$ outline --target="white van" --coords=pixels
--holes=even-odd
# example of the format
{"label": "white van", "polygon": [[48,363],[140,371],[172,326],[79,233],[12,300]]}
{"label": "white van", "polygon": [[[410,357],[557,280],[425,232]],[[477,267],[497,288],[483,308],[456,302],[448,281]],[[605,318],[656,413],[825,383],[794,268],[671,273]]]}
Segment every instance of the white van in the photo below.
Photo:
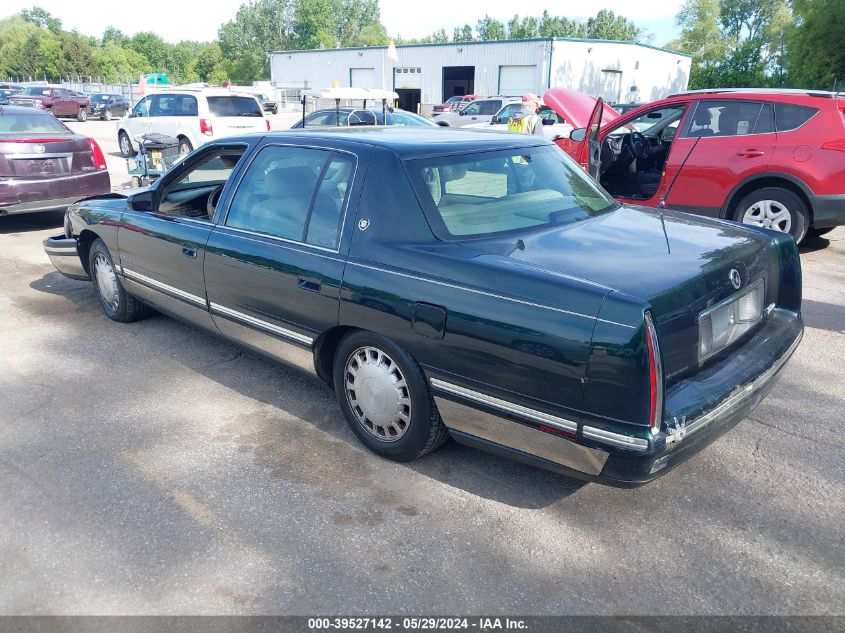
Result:
{"label": "white van", "polygon": [[253,94],[233,92],[225,88],[179,89],[174,88],[148,95],[139,101],[128,114],[117,122],[118,140],[121,152],[126,157],[134,156],[137,149],[136,137],[149,133],[159,133],[180,139],[180,152],[187,153],[213,139],[253,132],[265,132],[270,130],[270,123],[264,116],[261,105]]}

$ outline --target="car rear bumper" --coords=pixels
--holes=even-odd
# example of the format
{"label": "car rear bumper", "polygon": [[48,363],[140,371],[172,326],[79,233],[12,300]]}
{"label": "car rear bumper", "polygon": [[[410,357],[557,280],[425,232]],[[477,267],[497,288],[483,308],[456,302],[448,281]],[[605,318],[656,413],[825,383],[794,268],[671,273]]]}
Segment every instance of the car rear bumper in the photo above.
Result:
{"label": "car rear bumper", "polygon": [[0,182],[0,216],[6,215],[65,209],[71,204],[85,197],[108,193],[111,189],[109,173],[105,170],[77,175],[37,179],[7,179]]}
{"label": "car rear bumper", "polygon": [[43,240],[43,247],[45,252],[57,270],[64,275],[72,279],[87,280],[89,276],[82,263],[78,250],[78,240],[75,238],[68,238],[63,234]]}
{"label": "car rear bumper", "polygon": [[630,436],[572,422],[433,379],[436,403],[445,424],[456,441],[568,476],[620,487],[636,487],[657,478],[696,454],[746,417],[772,389],[780,372],[801,341],[803,326],[797,314],[776,309],[770,319],[739,349],[720,363],[716,363],[692,378],[673,385],[667,390],[665,405],[667,429],[647,440],[638,438],[635,446]]}
{"label": "car rear bumper", "polygon": [[829,195],[816,196],[813,201],[813,227],[818,229],[835,227],[845,225],[845,194]]}

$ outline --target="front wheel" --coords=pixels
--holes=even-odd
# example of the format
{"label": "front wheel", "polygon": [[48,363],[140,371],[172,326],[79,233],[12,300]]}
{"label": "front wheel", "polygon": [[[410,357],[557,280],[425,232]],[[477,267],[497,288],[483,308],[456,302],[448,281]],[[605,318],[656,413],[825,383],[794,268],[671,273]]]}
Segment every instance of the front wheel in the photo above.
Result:
{"label": "front wheel", "polygon": [[127,133],[123,131],[119,131],[118,140],[121,153],[123,157],[128,158],[133,156],[133,149],[131,141]]}
{"label": "front wheel", "polygon": [[103,120],[107,121],[111,121],[112,119],[112,114],[111,110],[107,108],[104,112],[103,115]]}
{"label": "front wheel", "polygon": [[83,107],[79,108],[76,119],[80,122],[84,122],[87,121],[88,113],[87,114],[87,109]]}
{"label": "front wheel", "polygon": [[96,239],[92,245],[89,254],[89,269],[95,291],[106,316],[115,321],[126,323],[138,320],[146,316],[148,311],[145,305],[138,299],[126,291],[117,275],[113,262],[107,247],[101,239]]}
{"label": "front wheel", "polygon": [[362,443],[380,456],[397,461],[407,461],[421,457],[439,447],[448,438],[448,432],[440,417],[421,369],[408,353],[387,338],[370,332],[355,332],[342,341],[335,355],[333,373],[336,396],[350,426]]}
{"label": "front wheel", "polygon": [[807,233],[808,223],[808,212],[804,203],[799,196],[789,190],[778,187],[764,187],[748,194],[738,203],[734,216],[735,220],[747,225],[767,228],[792,235],[796,242],[801,242]]}

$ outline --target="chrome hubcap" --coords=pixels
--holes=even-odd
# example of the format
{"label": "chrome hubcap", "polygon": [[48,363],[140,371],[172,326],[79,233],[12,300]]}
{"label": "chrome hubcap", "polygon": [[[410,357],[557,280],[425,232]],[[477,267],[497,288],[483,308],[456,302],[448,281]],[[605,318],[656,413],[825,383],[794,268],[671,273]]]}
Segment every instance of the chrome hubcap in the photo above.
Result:
{"label": "chrome hubcap", "polygon": [[94,276],[96,281],[98,292],[104,304],[112,311],[116,311],[119,305],[119,287],[117,278],[114,270],[110,262],[102,253],[98,253],[95,257],[94,262]]}
{"label": "chrome hubcap", "polygon": [[130,143],[128,138],[124,135],[125,136],[121,136],[120,142],[121,148],[124,154],[129,155],[131,152],[131,148]]}
{"label": "chrome hubcap", "polygon": [[361,347],[348,358],[345,369],[345,389],[348,402],[357,420],[366,431],[380,440],[389,442],[396,441],[403,437],[409,427],[411,418],[411,405],[410,394],[405,379],[396,363],[385,353],[375,347]]}
{"label": "chrome hubcap", "polygon": [[742,223],[750,225],[763,227],[786,233],[790,232],[791,226],[791,215],[787,207],[781,203],[775,200],[761,200],[750,206],[745,212],[742,219]]}

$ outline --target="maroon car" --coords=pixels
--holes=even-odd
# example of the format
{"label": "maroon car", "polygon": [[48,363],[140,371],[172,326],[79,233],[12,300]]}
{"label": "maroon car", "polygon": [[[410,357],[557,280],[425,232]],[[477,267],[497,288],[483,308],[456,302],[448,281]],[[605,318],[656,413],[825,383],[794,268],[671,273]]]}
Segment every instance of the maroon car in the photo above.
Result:
{"label": "maroon car", "polygon": [[452,112],[461,109],[473,101],[484,97],[484,95],[478,94],[469,94],[471,95],[455,96],[451,97],[441,104],[434,106],[433,111],[433,116],[435,116],[447,112]]}
{"label": "maroon car", "polygon": [[92,139],[75,133],[47,112],[26,107],[0,106],[0,216],[12,214],[62,209],[83,198],[109,192],[111,188],[104,155],[97,143]]}
{"label": "maroon car", "polygon": [[72,117],[81,122],[86,121],[90,104],[88,98],[74,93],[66,89],[48,86],[28,86],[21,93],[8,97],[9,104],[26,107],[31,107],[48,111],[57,117]]}

